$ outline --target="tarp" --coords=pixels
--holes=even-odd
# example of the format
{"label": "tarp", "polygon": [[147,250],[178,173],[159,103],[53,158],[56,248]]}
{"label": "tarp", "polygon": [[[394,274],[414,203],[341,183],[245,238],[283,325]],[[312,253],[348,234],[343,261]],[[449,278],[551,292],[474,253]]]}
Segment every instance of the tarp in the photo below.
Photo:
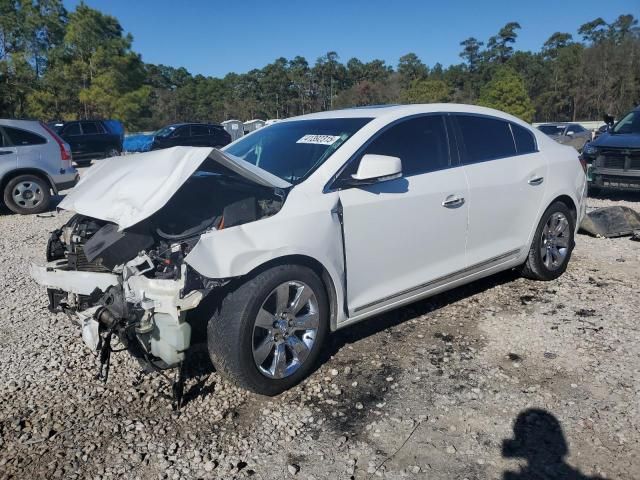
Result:
{"label": "tarp", "polygon": [[620,206],[610,206],[596,209],[587,213],[581,222],[580,229],[585,232],[595,236],[600,236],[609,238],[632,235],[636,231],[640,230],[640,213],[628,207]]}
{"label": "tarp", "polygon": [[127,136],[124,140],[123,145],[123,150],[129,152],[145,152],[150,151],[154,139],[153,135],[140,134],[136,135]]}

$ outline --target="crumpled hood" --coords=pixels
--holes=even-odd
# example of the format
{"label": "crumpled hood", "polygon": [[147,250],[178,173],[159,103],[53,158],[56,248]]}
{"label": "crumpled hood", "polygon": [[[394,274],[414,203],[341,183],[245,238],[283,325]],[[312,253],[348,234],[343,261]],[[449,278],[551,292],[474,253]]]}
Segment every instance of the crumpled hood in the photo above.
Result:
{"label": "crumpled hood", "polygon": [[275,188],[289,188],[291,184],[270,173],[243,160],[226,154],[214,148],[206,147],[175,147],[166,149],[130,155],[114,157],[100,161],[83,175],[80,181],[59,205],[59,208],[72,211],[87,216],[116,223],[123,230],[136,224],[160,210],[206,159],[210,158],[249,180],[260,185]]}
{"label": "crumpled hood", "polygon": [[595,141],[591,142],[592,146],[600,148],[604,147],[621,148],[640,148],[640,134],[628,133],[630,134],[614,134],[606,133],[599,136]]}

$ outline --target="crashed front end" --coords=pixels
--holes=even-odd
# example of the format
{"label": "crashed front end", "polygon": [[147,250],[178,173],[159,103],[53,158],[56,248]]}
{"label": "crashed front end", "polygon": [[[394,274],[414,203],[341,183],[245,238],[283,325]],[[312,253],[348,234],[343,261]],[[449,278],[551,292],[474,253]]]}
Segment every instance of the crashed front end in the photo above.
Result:
{"label": "crashed front end", "polygon": [[[94,351],[104,353],[114,334],[130,353],[148,367],[162,369],[180,365],[192,343],[193,331],[203,331],[209,316],[188,315],[213,291],[225,286],[231,278],[206,278],[189,264],[186,258],[205,233],[240,225],[273,215],[282,207],[285,193],[281,189],[249,181],[242,173],[242,166],[230,168],[212,160],[205,152],[200,155],[207,158],[193,160],[194,166],[184,174],[184,180],[169,190],[159,175],[146,184],[147,196],[154,195],[159,207],[153,211],[119,209],[127,213],[127,223],[112,221],[114,209],[108,210],[116,200],[124,204],[122,191],[131,196],[125,202],[131,205],[149,205],[142,193],[134,191],[136,184],[145,185],[143,180],[128,179],[120,181],[127,186],[118,193],[104,184],[107,180],[93,175],[67,203],[77,212],[91,203],[93,192],[107,192],[114,196],[114,200],[105,199],[105,209],[94,207],[94,216],[78,213],[62,227],[52,232],[47,246],[46,265],[31,265],[31,275],[38,283],[47,287],[50,311],[67,313],[81,326],[83,341]],[[170,159],[176,163],[180,158],[178,149],[174,156],[145,154],[156,160]],[[118,163],[114,163],[108,173],[118,177]],[[127,177],[134,174],[132,165],[126,165]],[[162,189],[164,198],[159,200],[156,193]],[[154,164],[156,171],[162,170],[162,164]],[[145,171],[144,158],[138,168]]]}
{"label": "crashed front end", "polygon": [[151,235],[135,231],[118,232],[115,224],[77,215],[64,227],[51,233],[47,249],[47,264],[43,266],[32,265],[31,274],[38,283],[47,286],[50,311],[63,311],[75,317],[82,328],[82,338],[93,351],[99,350],[106,335],[115,334],[135,357],[166,367],[174,366],[180,363],[191,343],[191,326],[186,317],[188,311],[194,309],[213,287],[224,285],[225,281],[205,279],[183,262],[197,238],[176,242],[155,238]]}

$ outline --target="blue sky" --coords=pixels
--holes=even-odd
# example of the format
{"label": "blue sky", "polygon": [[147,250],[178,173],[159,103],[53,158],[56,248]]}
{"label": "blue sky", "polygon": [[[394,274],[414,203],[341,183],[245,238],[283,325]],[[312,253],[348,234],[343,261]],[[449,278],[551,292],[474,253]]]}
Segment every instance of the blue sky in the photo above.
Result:
{"label": "blue sky", "polygon": [[[478,1],[464,0],[445,1],[393,0],[325,0],[312,2],[272,0],[181,0],[85,0],[86,4],[118,18],[124,29],[134,36],[134,50],[141,54],[145,62],[185,67],[192,73],[223,77],[228,72],[244,73],[254,68],[260,68],[278,57],[292,58],[297,55],[305,56],[310,64],[327,51],[337,51],[343,63],[355,56],[366,62],[379,57],[395,67],[399,57],[413,51],[429,66],[439,62],[446,65],[459,62],[460,41],[472,36],[485,41],[509,21],[518,21],[522,27],[515,47],[524,50],[537,50],[550,35],[557,31],[570,32],[577,38],[576,29],[582,24],[600,16],[609,22],[622,13],[631,13],[640,18],[640,0],[521,1],[515,0]],[[65,0],[65,5],[71,11],[80,0]]]}

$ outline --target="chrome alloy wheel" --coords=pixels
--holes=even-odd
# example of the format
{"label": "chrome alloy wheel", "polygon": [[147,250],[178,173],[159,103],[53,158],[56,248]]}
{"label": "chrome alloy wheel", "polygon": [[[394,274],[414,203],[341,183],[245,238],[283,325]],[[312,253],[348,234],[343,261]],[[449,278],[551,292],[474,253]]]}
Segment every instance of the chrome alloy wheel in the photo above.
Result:
{"label": "chrome alloy wheel", "polygon": [[562,266],[569,252],[570,232],[570,224],[566,216],[563,213],[557,212],[551,215],[543,228],[540,246],[540,252],[542,260],[547,269],[552,271],[556,270]]}
{"label": "chrome alloy wheel", "polygon": [[261,373],[269,378],[278,379],[288,377],[298,370],[307,358],[315,342],[320,319],[318,301],[314,292],[308,285],[300,281],[289,281],[279,285],[268,295],[259,310],[254,323],[252,346],[254,362]]}
{"label": "chrome alloy wheel", "polygon": [[26,180],[17,184],[16,184],[12,191],[12,198],[15,204],[23,208],[32,209],[38,206],[44,200],[43,186],[36,181]]}

